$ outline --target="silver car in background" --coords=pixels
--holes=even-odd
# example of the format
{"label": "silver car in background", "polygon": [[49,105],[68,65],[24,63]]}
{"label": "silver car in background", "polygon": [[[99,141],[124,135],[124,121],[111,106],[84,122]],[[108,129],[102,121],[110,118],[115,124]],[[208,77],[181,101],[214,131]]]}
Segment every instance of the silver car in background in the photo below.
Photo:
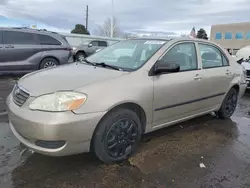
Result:
{"label": "silver car in background", "polygon": [[27,75],[20,79],[7,99],[10,127],[15,136],[25,145],[35,151],[46,155],[57,156],[69,155],[92,151],[102,161],[109,163],[125,160],[135,152],[143,134],[212,112],[215,112],[218,117],[223,119],[228,118],[234,113],[238,100],[243,94],[246,88],[246,77],[243,67],[236,62],[228,53],[219,46],[209,41],[186,38],[173,39],[149,38],[139,38],[124,41],[114,44],[87,58],[82,62],[35,72]]}

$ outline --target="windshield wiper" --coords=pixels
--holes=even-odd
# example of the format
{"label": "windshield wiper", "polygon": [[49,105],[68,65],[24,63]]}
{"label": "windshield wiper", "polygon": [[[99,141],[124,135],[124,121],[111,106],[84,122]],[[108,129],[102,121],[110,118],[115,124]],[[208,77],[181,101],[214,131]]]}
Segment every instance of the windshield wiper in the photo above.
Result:
{"label": "windshield wiper", "polygon": [[110,65],[106,64],[103,62],[101,63],[95,63],[96,66],[108,67],[109,68],[116,70],[122,71],[122,69],[115,66]]}
{"label": "windshield wiper", "polygon": [[85,59],[82,61],[93,66],[96,66],[96,64],[91,62],[86,59]]}

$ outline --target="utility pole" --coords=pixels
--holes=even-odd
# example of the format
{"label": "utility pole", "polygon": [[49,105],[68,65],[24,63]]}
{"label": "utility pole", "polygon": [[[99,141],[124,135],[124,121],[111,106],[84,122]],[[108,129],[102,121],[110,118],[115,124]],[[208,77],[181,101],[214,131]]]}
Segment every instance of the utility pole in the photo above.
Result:
{"label": "utility pole", "polygon": [[88,32],[88,4],[86,7],[86,22],[85,27],[86,25],[86,29]]}
{"label": "utility pole", "polygon": [[113,23],[114,25],[113,20],[114,22],[114,0],[112,0],[112,11],[111,15],[112,13],[111,20],[111,32],[110,30],[111,34],[110,32],[110,37],[113,38],[114,27]]}

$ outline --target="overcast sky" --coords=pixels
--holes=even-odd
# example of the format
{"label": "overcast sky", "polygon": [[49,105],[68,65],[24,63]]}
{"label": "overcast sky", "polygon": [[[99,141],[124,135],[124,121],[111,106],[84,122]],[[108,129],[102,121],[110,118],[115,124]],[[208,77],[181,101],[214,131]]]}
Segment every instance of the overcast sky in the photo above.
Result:
{"label": "overcast sky", "polygon": [[[178,34],[185,33],[188,35],[194,25],[197,30],[202,27],[206,29],[208,33],[212,24],[249,21],[250,15],[250,0],[114,0],[114,4],[115,16],[119,22],[121,29],[128,32],[153,32],[178,33]],[[102,24],[104,20],[111,16],[111,0],[0,0],[0,16],[8,17],[8,18],[20,20],[30,20],[35,23],[43,24],[49,27],[58,29],[62,31],[68,31],[74,27],[74,24],[79,23],[85,24],[86,5],[89,4],[89,27],[91,32],[94,32],[99,24]]]}

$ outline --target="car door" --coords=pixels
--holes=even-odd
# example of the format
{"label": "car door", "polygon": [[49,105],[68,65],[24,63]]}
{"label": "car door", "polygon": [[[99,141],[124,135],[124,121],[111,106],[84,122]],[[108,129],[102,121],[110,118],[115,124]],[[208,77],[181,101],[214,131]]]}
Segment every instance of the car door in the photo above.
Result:
{"label": "car door", "polygon": [[94,41],[90,42],[91,46],[88,47],[88,54],[86,55],[90,55],[96,52],[97,49],[98,51],[98,41]]}
{"label": "car door", "polygon": [[2,60],[2,62],[4,65],[3,69],[7,71],[17,71],[21,70],[23,71],[32,69],[32,64],[28,59],[38,52],[40,50],[36,48],[36,42],[33,33],[26,32],[22,31],[9,30],[5,30],[3,31],[4,43],[4,56]]}
{"label": "car door", "polygon": [[162,61],[166,63],[170,63],[174,62],[180,64],[180,72],[175,73],[171,73],[158,75],[153,77],[154,83],[154,93],[153,110],[154,108],[153,117],[153,128],[159,128],[166,125],[167,123],[171,122],[187,117],[194,115],[198,109],[196,100],[202,97],[198,91],[200,86],[201,86],[199,73],[200,75],[199,65],[197,57],[196,46],[194,42],[182,42],[175,45],[166,52],[160,59]]}
{"label": "car door", "polygon": [[223,51],[218,47],[212,44],[208,43],[198,43],[199,53],[202,63],[202,70],[200,71],[202,87],[201,86],[199,92],[203,94],[204,98],[199,104],[200,109],[203,109],[203,111],[210,110],[216,108],[220,103],[222,100],[225,94],[229,89],[230,84],[234,76],[231,71],[231,70],[228,59],[227,58]]}

